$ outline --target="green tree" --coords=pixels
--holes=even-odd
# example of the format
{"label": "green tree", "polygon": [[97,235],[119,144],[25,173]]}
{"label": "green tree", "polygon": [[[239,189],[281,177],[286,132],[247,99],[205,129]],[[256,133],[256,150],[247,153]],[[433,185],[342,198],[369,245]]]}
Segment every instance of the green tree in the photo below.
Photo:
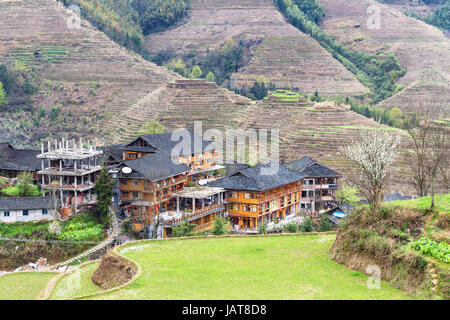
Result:
{"label": "green tree", "polygon": [[357,205],[360,200],[358,196],[358,189],[350,186],[344,182],[341,187],[340,193],[341,201],[342,203],[346,203],[351,205],[353,206]]}
{"label": "green tree", "polygon": [[300,230],[302,232],[310,232],[314,231],[314,226],[311,218],[310,217],[306,217],[304,221],[301,225]]}
{"label": "green tree", "polygon": [[23,196],[31,196],[33,192],[33,178],[31,173],[29,172],[23,172],[18,175],[17,180],[17,187],[20,195]]}
{"label": "green tree", "polygon": [[156,121],[148,122],[144,123],[138,131],[138,134],[141,135],[156,134],[165,132],[165,127],[157,121],[155,120]]}
{"label": "green tree", "polygon": [[114,181],[109,177],[107,169],[105,165],[103,165],[98,178],[95,183],[94,189],[96,193],[97,197],[97,208],[96,212],[98,221],[103,224],[108,223],[109,219],[109,209],[112,204],[113,191]]}
{"label": "green tree", "polygon": [[5,91],[3,87],[3,85],[1,81],[0,84],[0,107],[6,102]]}
{"label": "green tree", "polygon": [[191,78],[195,78],[197,79],[201,77],[202,76],[202,72],[201,68],[197,65],[192,69],[191,76]]}
{"label": "green tree", "polygon": [[209,82],[215,82],[215,78],[214,73],[210,71],[207,75],[206,77],[206,81]]}
{"label": "green tree", "polygon": [[213,222],[213,228],[211,231],[212,234],[217,235],[222,235],[228,233],[229,231],[230,222],[225,218],[221,216],[216,216]]}
{"label": "green tree", "polygon": [[395,107],[391,109],[389,113],[389,117],[392,121],[397,122],[401,120],[403,115],[401,108]]}

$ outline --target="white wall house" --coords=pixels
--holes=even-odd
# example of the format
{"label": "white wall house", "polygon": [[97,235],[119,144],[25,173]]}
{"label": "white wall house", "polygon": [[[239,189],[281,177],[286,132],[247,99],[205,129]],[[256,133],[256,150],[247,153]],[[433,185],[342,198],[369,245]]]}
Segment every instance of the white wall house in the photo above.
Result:
{"label": "white wall house", "polygon": [[33,221],[43,221],[52,219],[52,212],[53,202],[51,197],[37,197],[15,198],[0,198],[0,223],[26,222]]}

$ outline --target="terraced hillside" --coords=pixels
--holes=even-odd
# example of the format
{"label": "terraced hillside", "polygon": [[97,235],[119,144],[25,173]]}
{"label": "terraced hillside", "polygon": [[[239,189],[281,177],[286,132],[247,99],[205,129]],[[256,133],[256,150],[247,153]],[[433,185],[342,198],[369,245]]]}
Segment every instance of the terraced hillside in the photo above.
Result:
{"label": "terraced hillside", "polygon": [[[339,106],[333,103],[318,103],[312,105],[301,98],[297,101],[284,101],[272,96],[270,99],[252,107],[247,114],[257,114],[257,117],[251,117],[243,122],[247,128],[280,128],[280,152],[282,161],[290,161],[308,155],[345,174],[350,173],[352,169],[351,164],[339,152],[338,147],[349,143],[358,133],[359,129],[368,129],[381,126],[373,120],[364,117],[349,110],[348,106]],[[408,170],[405,160],[407,154],[403,152],[397,163],[390,182],[390,191],[401,191],[405,193],[411,193],[410,187],[405,183]],[[404,139],[403,150],[406,150],[407,139]],[[385,127],[387,131],[395,129]]]}
{"label": "terraced hillside", "polygon": [[[232,129],[280,129],[280,153],[281,161],[290,161],[306,155],[319,159],[333,168],[344,173],[350,172],[351,168],[350,163],[343,158],[338,151],[338,146],[348,143],[358,132],[362,128],[373,128],[380,125],[374,121],[349,110],[348,106],[338,106],[333,103],[312,103],[307,101],[299,95],[285,96],[280,97],[275,94],[265,101],[255,102],[226,90],[213,83],[208,83],[203,80],[177,80],[145,98],[141,102],[126,110],[115,118],[111,119],[110,126],[111,130],[117,129],[112,137],[114,142],[128,142],[136,135],[136,131],[143,121],[159,120],[163,125],[170,129],[174,129],[182,127],[193,127],[195,121],[202,121],[203,131],[211,128],[223,130]],[[405,162],[401,159],[397,165],[402,169],[397,172],[392,181],[392,190],[408,193],[412,191],[405,183],[405,177],[407,173]]]}
{"label": "terraced hillside", "polygon": [[[335,36],[337,40],[348,47],[368,52],[379,50],[396,53],[402,67],[407,71],[405,76],[398,81],[406,87],[397,94],[379,104],[382,106],[393,107],[397,106],[406,111],[413,111],[416,100],[431,99],[445,110],[450,113],[450,40],[440,31],[436,28],[416,19],[408,17],[396,9],[372,0],[318,0],[325,6],[325,16],[322,27],[324,31]],[[381,27],[377,29],[368,29],[367,21],[370,15],[367,10],[370,5],[378,5],[381,9]]]}
{"label": "terraced hillside", "polygon": [[251,86],[259,75],[263,75],[279,88],[298,88],[305,93],[313,93],[316,89],[320,94],[352,96],[370,91],[360,83],[353,74],[344,67],[314,40],[287,23],[279,11],[275,8],[272,0],[193,0],[189,17],[185,23],[168,31],[148,35],[146,41],[148,50],[153,53],[163,50],[171,49],[179,55],[183,55],[190,51],[200,54],[205,54],[208,49],[213,50],[218,48],[229,38],[245,41],[254,44],[252,51],[252,57],[249,64],[231,76],[231,86],[240,88],[244,83]]}
{"label": "terraced hillside", "polygon": [[119,113],[107,123],[106,128],[111,134],[108,139],[112,142],[128,142],[134,137],[141,124],[148,121],[157,120],[169,129],[193,127],[195,121],[202,121],[205,129],[212,128],[223,129],[236,127],[245,117],[245,112],[253,102],[249,99],[223,88],[219,87],[214,83],[209,83],[204,80],[186,80],[180,79],[175,82],[170,83],[150,93],[135,104]]}
{"label": "terraced hillside", "polygon": [[[2,0],[0,4],[0,63],[8,63],[13,65],[19,61],[21,66],[34,70],[41,84],[38,92],[33,98],[35,115],[41,106],[48,115],[54,107],[58,110],[58,117],[52,121],[45,118],[39,119],[39,124],[32,121],[34,117],[33,112],[16,112],[5,114],[0,111],[0,119],[2,130],[2,139],[16,140],[18,144],[35,141],[53,134],[63,133],[67,135],[74,133],[89,136],[102,135],[102,122],[143,97],[163,86],[169,81],[180,77],[125,50],[113,42],[105,35],[83,20],[79,28],[68,28],[74,24],[68,22],[68,18],[74,16],[61,3],[53,0],[40,0],[28,1]],[[27,121],[27,126],[17,127],[20,121]]]}

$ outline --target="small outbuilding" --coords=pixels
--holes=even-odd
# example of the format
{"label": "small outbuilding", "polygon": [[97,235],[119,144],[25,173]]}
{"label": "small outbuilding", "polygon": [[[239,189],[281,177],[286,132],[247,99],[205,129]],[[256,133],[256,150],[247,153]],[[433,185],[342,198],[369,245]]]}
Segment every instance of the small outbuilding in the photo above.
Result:
{"label": "small outbuilding", "polygon": [[51,220],[53,217],[52,212],[54,205],[53,197],[44,197],[20,197],[0,198],[0,222],[7,223]]}

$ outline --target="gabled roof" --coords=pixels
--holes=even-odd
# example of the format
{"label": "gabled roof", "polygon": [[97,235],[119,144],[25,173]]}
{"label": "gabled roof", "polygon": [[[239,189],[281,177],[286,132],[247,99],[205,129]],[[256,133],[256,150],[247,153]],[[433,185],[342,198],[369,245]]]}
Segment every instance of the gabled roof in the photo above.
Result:
{"label": "gabled roof", "polygon": [[7,143],[0,143],[0,170],[6,170],[29,171],[36,171],[40,169],[41,165],[41,161],[35,157],[41,152],[37,150],[22,149],[18,149],[14,148],[11,144]]}
{"label": "gabled roof", "polygon": [[0,198],[0,210],[4,211],[13,210],[32,210],[47,209],[51,209],[54,205],[51,197],[10,197],[6,198]]}
{"label": "gabled roof", "polygon": [[177,164],[172,161],[169,153],[161,152],[157,153],[136,159],[123,162],[121,166],[128,167],[132,169],[132,173],[128,174],[127,177],[136,178],[144,178],[149,179],[152,181],[157,181],[177,175],[186,173],[190,171],[190,168],[188,166],[181,164]]}
{"label": "gabled roof", "polygon": [[310,158],[305,156],[301,159],[289,162],[283,165],[288,169],[293,170],[304,175],[304,178],[325,177],[341,177],[342,175],[333,170],[329,168],[323,164]]}
{"label": "gabled roof", "polygon": [[276,174],[270,175],[265,175],[261,174],[261,169],[268,165],[262,164],[255,166],[246,168],[238,171],[226,177],[211,182],[207,184],[208,186],[219,187],[230,190],[263,191],[279,187],[302,179],[302,175],[296,172],[279,165],[279,169]]}
{"label": "gabled roof", "polygon": [[116,161],[120,161],[119,162],[123,160],[123,150],[124,146],[121,144],[114,144],[116,145],[103,146],[99,148],[102,150],[103,150],[103,157],[105,160],[109,158],[110,157]]}
{"label": "gabled roof", "polygon": [[[172,141],[172,131],[167,133],[143,135],[137,138],[128,144],[124,146],[125,150],[133,151],[152,152],[168,152],[169,156],[172,150],[178,143],[182,141],[181,137],[178,141]],[[201,143],[202,151],[205,151],[210,144],[211,146],[212,141],[205,140],[200,136],[194,133],[193,129],[185,129],[189,134],[191,141],[191,150],[180,150],[183,151],[179,154],[185,155],[194,154],[194,148],[195,136]],[[140,139],[145,141],[151,146],[147,147],[138,147],[131,145]]]}

